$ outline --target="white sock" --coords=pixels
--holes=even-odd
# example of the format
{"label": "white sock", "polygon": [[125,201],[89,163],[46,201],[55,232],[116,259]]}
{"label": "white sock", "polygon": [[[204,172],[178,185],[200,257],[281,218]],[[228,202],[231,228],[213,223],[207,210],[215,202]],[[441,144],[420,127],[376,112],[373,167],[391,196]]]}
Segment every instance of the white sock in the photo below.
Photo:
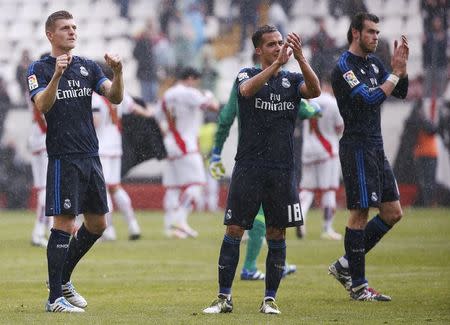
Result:
{"label": "white sock", "polygon": [[299,195],[300,205],[301,203],[301,208],[304,220],[305,221],[306,221],[306,217],[309,210],[313,201],[314,197],[314,192],[303,190],[302,190]]}
{"label": "white sock", "polygon": [[42,237],[45,235],[46,225],[47,219],[45,215],[45,202],[46,190],[42,189],[37,192],[37,198],[36,217],[34,227],[32,234],[33,237]]}
{"label": "white sock", "polygon": [[344,256],[343,256],[338,259],[340,260],[338,260],[341,265],[345,268],[349,268],[348,261]]}
{"label": "white sock", "polygon": [[122,214],[124,218],[128,225],[133,221],[137,218],[135,218],[134,210],[132,206],[130,197],[129,196],[125,190],[121,187],[119,187],[113,194],[113,198],[115,203],[116,203],[118,209]]}

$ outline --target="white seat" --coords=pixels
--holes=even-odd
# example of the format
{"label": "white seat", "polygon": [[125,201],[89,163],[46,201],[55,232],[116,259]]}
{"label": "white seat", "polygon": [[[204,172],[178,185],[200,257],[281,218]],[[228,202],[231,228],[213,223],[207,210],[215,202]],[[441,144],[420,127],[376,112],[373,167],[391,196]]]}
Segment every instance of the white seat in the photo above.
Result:
{"label": "white seat", "polygon": [[291,20],[288,29],[290,31],[298,33],[302,38],[303,40],[304,41],[313,35],[317,30],[317,25],[314,19],[308,16],[304,16],[294,19]]}
{"label": "white seat", "polygon": [[119,37],[123,37],[128,35],[130,30],[130,25],[129,21],[125,18],[119,17],[115,17],[107,22],[106,21],[106,25],[104,28],[104,37],[110,39]]}

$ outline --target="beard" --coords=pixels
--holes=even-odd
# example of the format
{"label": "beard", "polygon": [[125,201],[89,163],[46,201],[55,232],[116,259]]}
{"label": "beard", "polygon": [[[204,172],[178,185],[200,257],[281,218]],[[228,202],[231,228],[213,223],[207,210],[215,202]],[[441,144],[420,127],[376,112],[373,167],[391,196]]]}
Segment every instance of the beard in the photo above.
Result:
{"label": "beard", "polygon": [[367,54],[370,54],[375,52],[377,47],[378,46],[371,47],[367,45],[360,41],[359,40],[359,45],[363,52]]}

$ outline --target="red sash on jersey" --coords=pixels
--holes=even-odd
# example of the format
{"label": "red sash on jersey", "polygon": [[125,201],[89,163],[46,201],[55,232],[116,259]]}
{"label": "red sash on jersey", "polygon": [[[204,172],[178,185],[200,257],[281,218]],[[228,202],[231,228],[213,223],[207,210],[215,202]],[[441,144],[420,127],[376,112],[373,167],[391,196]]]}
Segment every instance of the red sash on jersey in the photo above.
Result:
{"label": "red sash on jersey", "polygon": [[119,131],[122,132],[122,126],[121,121],[118,115],[117,110],[117,106],[113,105],[108,99],[103,96],[101,96],[102,99],[107,106],[108,107],[110,116],[113,124],[116,125]]}
{"label": "red sash on jersey", "polygon": [[318,120],[316,119],[309,119],[310,127],[310,131],[315,133],[320,142],[324,148],[330,156],[331,157],[333,156],[332,147],[332,146],[329,141],[325,138],[319,129],[318,124]]}
{"label": "red sash on jersey", "polygon": [[167,107],[165,99],[163,99],[162,103],[162,107],[167,119],[168,123],[169,131],[173,133],[176,142],[183,154],[187,153],[186,145],[180,134],[176,128],[175,121],[168,110]]}
{"label": "red sash on jersey", "polygon": [[34,103],[33,104],[33,119],[38,125],[41,131],[45,134],[47,131],[47,125],[44,116],[36,107]]}

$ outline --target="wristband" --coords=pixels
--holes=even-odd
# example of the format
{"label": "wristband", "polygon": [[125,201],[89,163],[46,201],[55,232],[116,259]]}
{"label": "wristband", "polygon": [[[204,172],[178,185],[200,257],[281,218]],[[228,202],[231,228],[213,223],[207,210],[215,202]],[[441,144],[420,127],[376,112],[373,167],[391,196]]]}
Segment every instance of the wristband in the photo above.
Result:
{"label": "wristband", "polygon": [[394,84],[395,87],[398,83],[400,79],[397,75],[391,73],[388,77],[387,80],[388,81],[389,81]]}

